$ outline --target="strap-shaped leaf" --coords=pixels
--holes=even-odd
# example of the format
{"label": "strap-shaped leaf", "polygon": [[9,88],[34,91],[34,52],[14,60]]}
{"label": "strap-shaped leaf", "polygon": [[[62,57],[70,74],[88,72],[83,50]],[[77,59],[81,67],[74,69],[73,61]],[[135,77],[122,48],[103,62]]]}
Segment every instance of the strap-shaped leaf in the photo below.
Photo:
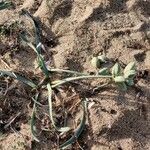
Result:
{"label": "strap-shaped leaf", "polygon": [[22,8],[22,13],[31,19],[31,21],[32,21],[35,33],[35,38],[36,48],[39,53],[41,53],[41,44],[42,46],[40,39],[40,28],[37,22],[34,18],[27,10],[23,9]]}
{"label": "strap-shaped leaf", "polygon": [[48,96],[49,110],[49,116],[53,126],[57,131],[62,132],[66,132],[70,130],[70,128],[68,127],[57,127],[55,124],[55,122],[53,116],[52,103],[52,89],[50,83],[48,83],[47,86],[48,92]]}
{"label": "strap-shaped leaf", "polygon": [[21,76],[16,73],[9,71],[4,71],[0,70],[0,74],[3,76],[6,75],[15,79],[24,83],[33,88],[36,88],[36,84],[34,83],[30,80],[26,79],[26,78]]}
{"label": "strap-shaped leaf", "polygon": [[35,100],[33,107],[31,118],[31,123],[30,124],[31,128],[31,132],[32,136],[33,137],[35,141],[40,142],[38,138],[36,136],[36,129],[35,124],[36,110],[36,103],[38,100],[39,94],[38,92],[35,96],[34,100]]}
{"label": "strap-shaped leaf", "polygon": [[87,100],[84,100],[83,103],[83,114],[80,125],[78,127],[74,133],[74,135],[64,143],[61,145],[60,144],[60,149],[63,150],[67,148],[67,147],[75,142],[76,142],[76,141],[82,132],[85,126],[86,120],[87,105]]}
{"label": "strap-shaped leaf", "polygon": [[28,41],[26,37],[22,34],[20,34],[21,37],[23,41],[27,43],[27,45],[35,51],[37,55],[38,59],[38,63],[41,69],[44,73],[46,76],[47,77],[49,77],[49,72],[47,68],[43,58],[39,52],[32,43]]}
{"label": "strap-shaped leaf", "polygon": [[125,67],[124,72],[125,75],[126,73],[127,72],[131,70],[135,70],[135,62],[131,62]]}
{"label": "strap-shaped leaf", "polygon": [[121,69],[119,63],[116,63],[112,68],[112,76],[115,77],[120,75],[121,73]]}
{"label": "strap-shaped leaf", "polygon": [[46,77],[49,77],[49,72],[47,68],[43,58],[41,54],[42,45],[40,39],[40,29],[38,24],[32,15],[27,11],[23,9],[22,11],[24,15],[25,15],[30,18],[33,24],[35,32],[35,42],[36,46],[35,46],[30,42],[28,41],[26,37],[22,34],[21,35],[21,39],[22,37],[23,41],[25,41],[28,45],[29,46],[36,52],[38,58],[38,62],[41,69],[44,73]]}

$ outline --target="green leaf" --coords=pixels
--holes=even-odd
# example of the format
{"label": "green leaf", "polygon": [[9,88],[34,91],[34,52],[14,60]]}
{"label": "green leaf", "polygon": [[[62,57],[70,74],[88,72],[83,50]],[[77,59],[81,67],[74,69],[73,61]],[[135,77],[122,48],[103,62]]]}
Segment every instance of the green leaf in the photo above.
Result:
{"label": "green leaf", "polygon": [[76,142],[76,141],[82,132],[85,126],[86,119],[87,105],[87,100],[84,100],[83,105],[83,114],[82,119],[80,124],[70,139],[69,139],[64,143],[61,145],[60,144],[60,149],[63,150],[67,148],[67,147],[75,142]]}
{"label": "green leaf", "polygon": [[136,74],[136,71],[134,70],[128,70],[130,71],[126,71],[124,75],[124,76],[126,79],[130,78],[134,78]]}
{"label": "green leaf", "polygon": [[100,69],[98,73],[100,75],[109,75],[109,73],[108,68],[102,68],[104,69]]}
{"label": "green leaf", "polygon": [[127,79],[126,82],[128,86],[130,86],[134,85],[134,83],[133,79]]}
{"label": "green leaf", "polygon": [[28,41],[26,37],[22,34],[21,35],[22,40],[26,42],[28,45],[29,46],[36,52],[38,58],[38,62],[41,69],[47,78],[49,77],[49,72],[47,68],[43,58],[41,54],[42,44],[40,40],[40,29],[38,24],[34,17],[27,11],[24,9],[22,9],[23,14],[30,18],[33,24],[35,33],[35,45],[36,45],[35,47],[32,43]]}
{"label": "green leaf", "polygon": [[120,82],[122,83],[116,83],[119,89],[123,91],[126,91],[127,90],[127,86],[126,86],[125,82]]}
{"label": "green leaf", "polygon": [[99,57],[93,57],[91,61],[92,66],[96,68],[100,68],[101,64],[99,59],[97,58]]}
{"label": "green leaf", "polygon": [[135,70],[135,62],[131,62],[125,67],[124,72],[125,75],[126,73],[127,72],[131,70]]}
{"label": "green leaf", "polygon": [[2,10],[8,8],[12,6],[12,3],[10,2],[0,2],[0,10]]}
{"label": "green leaf", "polygon": [[112,76],[115,77],[120,75],[121,73],[121,69],[119,63],[116,63],[112,68]]}
{"label": "green leaf", "polygon": [[48,96],[49,110],[49,116],[53,126],[57,131],[62,132],[66,132],[70,130],[70,128],[68,127],[57,127],[55,124],[54,118],[53,117],[52,104],[52,88],[49,82],[47,85],[48,92]]}
{"label": "green leaf", "polygon": [[122,76],[118,76],[114,78],[114,81],[117,83],[125,82],[125,78]]}
{"label": "green leaf", "polygon": [[0,70],[0,74],[3,76],[6,75],[15,79],[24,83],[33,88],[36,88],[37,86],[37,85],[33,83],[33,82],[29,80],[24,77],[21,76],[16,73],[9,71],[4,71]]}
{"label": "green leaf", "polygon": [[34,99],[36,102],[34,102],[32,113],[31,117],[31,121],[30,125],[31,127],[31,131],[32,137],[33,137],[35,141],[40,142],[38,138],[36,136],[36,129],[35,125],[36,111],[36,103],[38,99],[39,95],[39,93],[37,93]]}
{"label": "green leaf", "polygon": [[46,77],[49,77],[49,72],[47,68],[43,58],[41,54],[40,54],[38,49],[36,49],[34,45],[30,42],[28,41],[26,37],[22,34],[20,34],[20,36],[24,42],[26,42],[29,47],[33,49],[36,53],[38,58],[38,63],[41,69],[44,73]]}
{"label": "green leaf", "polygon": [[38,22],[35,20],[34,16],[31,15],[27,10],[23,9],[22,10],[22,14],[28,16],[26,17],[30,18],[33,24],[35,33],[35,38],[36,48],[39,54],[40,52],[41,54],[41,48],[42,50],[41,44],[42,46],[40,39],[40,32],[41,34],[40,29]]}

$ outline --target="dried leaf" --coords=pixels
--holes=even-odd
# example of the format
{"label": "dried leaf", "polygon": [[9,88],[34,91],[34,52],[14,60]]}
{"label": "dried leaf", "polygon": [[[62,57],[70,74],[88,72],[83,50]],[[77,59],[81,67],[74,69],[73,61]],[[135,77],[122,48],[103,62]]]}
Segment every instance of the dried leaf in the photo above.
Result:
{"label": "dried leaf", "polygon": [[31,117],[31,121],[30,125],[31,127],[31,131],[32,137],[33,137],[35,141],[40,142],[38,138],[36,137],[36,133],[35,120],[36,114],[35,116],[36,112],[36,103],[38,100],[39,94],[40,93],[37,93],[34,99],[35,99],[36,102],[35,101],[34,103]]}

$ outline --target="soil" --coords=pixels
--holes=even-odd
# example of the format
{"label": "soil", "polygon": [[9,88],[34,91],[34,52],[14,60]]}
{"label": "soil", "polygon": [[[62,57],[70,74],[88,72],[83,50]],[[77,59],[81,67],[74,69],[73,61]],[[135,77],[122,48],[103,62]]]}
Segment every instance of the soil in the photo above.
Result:
{"label": "soil", "polygon": [[[105,80],[96,80],[82,81],[68,85],[56,92],[54,104],[56,114],[57,122],[61,124],[63,110],[62,106],[67,108],[69,116],[68,123],[72,128],[76,128],[82,115],[82,111],[80,105],[80,99],[84,94],[89,100],[88,115],[86,125],[84,130],[77,142],[67,149],[74,150],[82,149],[87,150],[150,150],[150,70],[150,1],[148,0],[51,0],[20,0],[22,1],[13,0],[14,7],[6,10],[1,10],[0,17],[0,70],[12,70],[34,80],[43,78],[41,72],[37,67],[37,63],[36,54],[28,47],[23,44],[19,37],[20,30],[27,29],[33,32],[33,28],[28,19],[20,16],[20,12],[23,8],[29,11],[39,22],[41,30],[41,37],[45,50],[42,52],[49,67],[63,68],[83,72],[87,72],[91,73],[97,71],[91,66],[90,61],[93,55],[99,55],[105,53],[112,63],[117,61],[123,65],[127,65],[130,61],[135,61],[138,72],[135,82],[135,86],[129,88],[127,92],[122,92],[112,85],[101,88],[97,93],[92,93],[92,88],[100,84],[105,82]],[[53,150],[58,149],[58,143],[61,143],[70,137],[71,133],[61,138],[55,133],[47,116],[47,106],[38,109],[37,122],[37,127],[39,131],[38,136],[41,142],[34,141],[31,136],[30,126],[29,122],[31,117],[33,102],[31,98],[33,94],[28,86],[27,86],[8,77],[6,78],[0,78],[0,150]],[[44,92],[41,96],[41,103],[45,105],[47,104],[46,98]],[[17,26],[21,22],[25,22],[22,27]],[[45,129],[50,127],[51,131]]]}

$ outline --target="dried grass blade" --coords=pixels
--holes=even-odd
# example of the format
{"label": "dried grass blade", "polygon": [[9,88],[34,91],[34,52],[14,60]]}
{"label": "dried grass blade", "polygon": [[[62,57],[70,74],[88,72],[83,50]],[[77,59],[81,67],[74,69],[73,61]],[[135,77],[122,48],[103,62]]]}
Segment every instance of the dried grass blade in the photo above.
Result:
{"label": "dried grass blade", "polygon": [[37,101],[35,102],[34,103],[31,117],[31,123],[30,124],[32,137],[33,137],[35,141],[40,142],[38,138],[36,136],[35,124],[36,112],[36,102],[38,101],[39,94],[38,92],[35,96],[34,100]]}

